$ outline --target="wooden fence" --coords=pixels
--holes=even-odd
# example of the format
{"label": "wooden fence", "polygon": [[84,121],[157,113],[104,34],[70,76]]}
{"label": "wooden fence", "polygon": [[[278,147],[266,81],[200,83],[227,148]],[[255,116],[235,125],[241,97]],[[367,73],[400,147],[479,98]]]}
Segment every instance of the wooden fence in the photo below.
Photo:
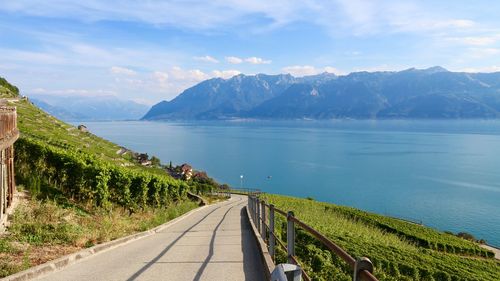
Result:
{"label": "wooden fence", "polygon": [[17,128],[17,116],[16,107],[0,106],[0,223],[4,224],[7,210],[12,204],[15,190],[14,165],[14,149],[13,145],[19,136],[19,132]]}
{"label": "wooden fence", "polygon": [[[354,281],[375,281],[379,280],[373,274],[373,265],[368,258],[364,257],[356,259],[351,256],[344,250],[319,232],[305,223],[296,218],[292,211],[285,211],[275,208],[274,205],[266,203],[258,198],[258,193],[249,193],[248,200],[248,206],[252,221],[253,221],[262,238],[268,246],[271,257],[275,260],[276,247],[280,247],[287,253],[288,263],[300,265],[300,262],[295,254],[295,228],[299,227],[317,239],[327,248],[347,263],[353,272],[352,276]],[[286,233],[287,239],[286,243],[282,241],[276,236],[275,229],[275,215],[277,214],[285,217],[287,221],[287,229]],[[302,278],[305,280],[312,280],[303,269],[302,272]]]}

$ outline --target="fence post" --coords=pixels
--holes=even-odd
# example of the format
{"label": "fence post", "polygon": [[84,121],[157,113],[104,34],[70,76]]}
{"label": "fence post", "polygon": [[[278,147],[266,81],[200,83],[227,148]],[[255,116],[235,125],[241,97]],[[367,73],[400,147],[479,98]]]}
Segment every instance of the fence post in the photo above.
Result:
{"label": "fence post", "polygon": [[371,273],[373,273],[373,265],[371,261],[367,258],[365,257],[361,257],[356,260],[354,268],[353,281],[362,281],[361,277],[360,276],[361,271],[366,270],[370,272]]}
{"label": "fence post", "polygon": [[251,204],[251,198],[249,195],[247,198],[247,208],[250,214],[251,214],[251,209],[252,211]]}
{"label": "fence post", "polygon": [[260,207],[260,201],[258,198],[257,200],[256,209],[257,207],[256,221],[255,221],[257,229],[259,233],[261,232],[261,228],[260,221],[259,222],[261,212]]}
{"label": "fence post", "polygon": [[294,217],[294,213],[290,210],[287,214],[287,245],[288,263],[293,264],[294,262],[291,256],[295,256],[295,232],[294,223],[291,218]]}
{"label": "fence post", "polygon": [[275,205],[271,204],[269,210],[269,252],[274,262],[275,258],[275,236],[274,223],[275,225],[274,216],[274,206]]}
{"label": "fence post", "polygon": [[250,198],[250,205],[251,203],[250,211],[250,215],[253,221],[255,221],[254,214],[255,214],[254,203],[254,198],[252,195]]}
{"label": "fence post", "polygon": [[261,211],[262,215],[261,226],[261,235],[264,241],[267,242],[266,231],[266,209],[265,202],[263,199],[261,202]]}

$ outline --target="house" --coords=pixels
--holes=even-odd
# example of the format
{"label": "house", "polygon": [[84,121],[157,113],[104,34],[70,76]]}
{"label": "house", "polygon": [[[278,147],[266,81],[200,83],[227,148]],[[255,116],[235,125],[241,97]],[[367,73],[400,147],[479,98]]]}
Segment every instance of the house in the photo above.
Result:
{"label": "house", "polygon": [[147,153],[139,153],[141,154],[136,154],[136,158],[139,163],[144,166],[150,166],[152,164]]}
{"label": "house", "polygon": [[191,166],[185,163],[180,166],[180,171],[182,178],[184,178],[186,180],[190,180],[192,176],[193,172],[193,170]]}
{"label": "house", "polygon": [[82,132],[86,132],[84,133],[88,132],[88,128],[84,125],[80,124],[79,126],[78,124],[78,130]]}

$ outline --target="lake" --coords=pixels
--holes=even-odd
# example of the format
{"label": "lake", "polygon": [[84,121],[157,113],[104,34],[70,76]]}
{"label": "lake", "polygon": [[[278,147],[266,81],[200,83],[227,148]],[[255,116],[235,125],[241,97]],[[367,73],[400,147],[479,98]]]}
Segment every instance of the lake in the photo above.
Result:
{"label": "lake", "polygon": [[[459,120],[453,121],[229,121],[195,122],[151,122],[131,121],[109,122],[84,122],[91,132],[135,151],[157,156],[167,165],[170,160],[175,164],[189,163],[196,169],[205,171],[221,183],[227,183],[235,187],[246,187],[259,188],[266,192],[302,197],[312,197],[317,200],[350,206],[377,213],[421,222],[425,225],[455,232],[464,231],[487,240],[489,244],[500,246],[500,121]],[[241,183],[240,175],[244,176]]]}

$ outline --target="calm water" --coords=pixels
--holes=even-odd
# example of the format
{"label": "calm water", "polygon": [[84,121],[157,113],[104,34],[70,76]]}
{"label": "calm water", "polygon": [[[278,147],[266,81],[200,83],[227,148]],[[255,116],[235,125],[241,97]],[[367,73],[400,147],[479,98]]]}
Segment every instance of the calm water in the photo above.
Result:
{"label": "calm water", "polygon": [[243,187],[257,187],[267,192],[286,194],[303,197],[310,196],[318,200],[351,206],[381,214],[421,221],[426,225],[455,232],[466,231],[486,240],[491,244],[500,246],[500,121],[302,121],[290,122],[248,121],[220,122],[195,123],[161,122],[100,122],[86,123],[92,132],[136,151],[158,156],[165,163],[171,161],[175,164],[190,163],[195,169],[204,170],[220,182],[240,187],[240,175],[244,175]]}

